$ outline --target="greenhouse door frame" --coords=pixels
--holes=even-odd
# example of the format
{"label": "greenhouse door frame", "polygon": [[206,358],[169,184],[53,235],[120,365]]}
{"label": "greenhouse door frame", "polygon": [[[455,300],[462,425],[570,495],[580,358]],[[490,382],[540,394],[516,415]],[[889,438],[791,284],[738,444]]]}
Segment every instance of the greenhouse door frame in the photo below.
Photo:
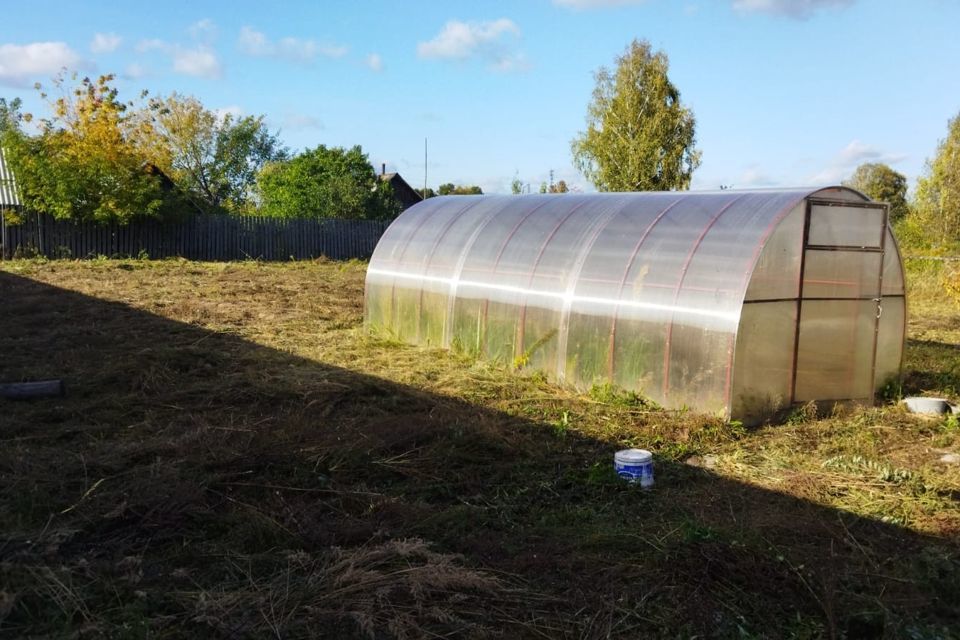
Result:
{"label": "greenhouse door frame", "polygon": [[[808,197],[805,206],[796,314],[791,392],[791,404],[820,400],[829,401],[873,401],[876,393],[875,382],[878,338],[882,305],[883,268],[889,211],[888,205],[871,202],[852,202]],[[855,295],[838,295],[834,292],[815,292],[805,291],[809,266],[808,253],[815,256],[822,252],[877,255],[875,288],[862,292],[866,285],[872,285],[872,270],[864,272]],[[851,330],[852,341],[842,346],[848,347],[847,360],[842,362],[845,354],[842,350],[834,351],[836,358],[824,357],[829,338],[836,340],[836,331],[816,333],[815,322],[843,327],[843,317],[832,316],[813,317],[815,305],[822,308],[840,303],[853,311],[846,321]],[[872,233],[873,224],[843,228],[841,216],[852,212],[836,211],[836,218],[823,218],[823,213],[831,208],[877,210],[880,214],[875,222],[879,239],[874,243],[863,243],[863,237]],[[834,242],[823,241],[821,229],[839,221],[838,229],[832,229],[842,238]],[[851,283],[839,280],[816,283],[826,289],[833,285],[838,289]],[[814,222],[819,240],[811,242],[811,223],[816,211],[821,219]],[[833,366],[820,366],[813,375],[803,364],[817,363],[832,362]],[[844,232],[852,237],[860,236],[861,242],[842,242]],[[804,326],[804,307],[806,302],[811,317]],[[832,394],[829,390],[834,388],[851,392]],[[867,360],[869,358],[869,382],[865,378]],[[874,216],[864,210],[862,217],[868,219]],[[823,344],[816,344],[819,339],[826,339]]]}

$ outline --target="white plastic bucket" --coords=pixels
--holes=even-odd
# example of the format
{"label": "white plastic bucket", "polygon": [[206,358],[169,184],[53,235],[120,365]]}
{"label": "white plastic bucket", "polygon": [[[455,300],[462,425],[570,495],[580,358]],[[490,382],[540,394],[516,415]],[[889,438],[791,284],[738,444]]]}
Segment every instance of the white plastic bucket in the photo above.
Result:
{"label": "white plastic bucket", "polygon": [[913,413],[926,414],[945,414],[951,412],[951,406],[947,400],[942,398],[922,397],[908,397],[903,400],[909,411]]}
{"label": "white plastic bucket", "polygon": [[642,449],[627,449],[616,452],[614,459],[614,466],[618,476],[628,482],[639,485],[643,488],[650,488],[654,483],[654,474],[652,453]]}

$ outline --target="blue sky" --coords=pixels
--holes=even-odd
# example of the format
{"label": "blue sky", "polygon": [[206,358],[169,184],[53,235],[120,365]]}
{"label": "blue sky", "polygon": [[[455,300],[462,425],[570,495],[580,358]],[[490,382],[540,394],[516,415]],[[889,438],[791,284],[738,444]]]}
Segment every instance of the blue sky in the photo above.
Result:
{"label": "blue sky", "polygon": [[694,176],[694,188],[790,186],[836,183],[863,161],[884,161],[914,180],[946,131],[947,119],[960,112],[960,2],[951,0],[589,0],[293,2],[174,0],[135,3],[34,1],[5,3],[0,26],[0,97],[23,97],[28,111],[43,112],[31,84],[48,81],[64,65],[86,74],[117,73],[122,98],[133,98],[143,89],[196,95],[207,107],[263,116],[290,148],[361,145],[377,168],[384,162],[418,187],[424,181],[424,138],[429,139],[428,183],[434,187],[444,182],[482,185],[485,192],[507,192],[514,174],[536,187],[550,172],[585,191],[592,188],[571,166],[570,141],[582,128],[596,68],[612,63],[633,38],[645,38],[669,55],[671,78],[695,114],[703,163]]}

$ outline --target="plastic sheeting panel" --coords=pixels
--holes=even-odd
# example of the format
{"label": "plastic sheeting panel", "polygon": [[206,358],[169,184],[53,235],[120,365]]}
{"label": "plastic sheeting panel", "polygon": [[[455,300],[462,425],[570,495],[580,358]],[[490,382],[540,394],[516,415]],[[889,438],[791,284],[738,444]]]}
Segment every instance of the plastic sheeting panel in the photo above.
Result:
{"label": "plastic sheeting panel", "polygon": [[762,302],[745,304],[742,311],[736,349],[737,376],[733,394],[734,414],[749,422],[758,420],[790,405],[792,398],[794,347],[796,336],[798,302],[793,300],[774,302]]}
{"label": "plastic sheeting panel", "polygon": [[879,295],[880,278],[883,254],[876,252],[852,251],[829,251],[809,249],[805,252],[803,287],[804,298],[873,298]]}
{"label": "plastic sheeting panel", "polygon": [[803,300],[799,325],[799,337],[794,401],[853,400],[871,399],[873,395],[873,358],[876,329],[877,303],[873,301],[845,300]]}
{"label": "plastic sheeting panel", "polygon": [[[865,198],[849,189],[831,188],[822,190],[509,196],[454,196],[429,199],[405,211],[386,232],[372,257],[367,276],[366,324],[412,343],[450,347],[523,369],[536,369],[582,388],[606,381],[636,391],[668,407],[684,406],[729,415],[736,394],[770,397],[770,404],[789,403],[794,382],[807,393],[793,369],[797,335],[834,339],[849,327],[816,313],[816,306],[798,305],[808,197],[837,201],[809,219],[810,242],[829,242],[842,249],[823,261],[806,252],[805,298],[818,291],[826,297],[875,296],[882,261],[884,294],[902,294],[902,273],[892,237],[886,239],[888,250],[845,253],[849,243],[873,242],[843,216],[872,216],[885,210],[855,206]],[[804,367],[828,367],[813,347],[802,349]],[[824,313],[848,317],[847,310],[828,307]],[[802,308],[798,332],[796,308]],[[892,368],[893,354],[883,366]],[[897,325],[895,312],[888,324]]]}
{"label": "plastic sheeting panel", "polygon": [[885,394],[894,391],[900,376],[900,370],[904,345],[904,329],[906,322],[905,298],[901,296],[883,296],[881,303],[877,340],[874,387],[877,391]]}
{"label": "plastic sheeting panel", "polygon": [[882,206],[849,206],[812,204],[810,213],[809,234],[808,244],[828,246],[850,246],[880,249],[884,230],[885,211]]}

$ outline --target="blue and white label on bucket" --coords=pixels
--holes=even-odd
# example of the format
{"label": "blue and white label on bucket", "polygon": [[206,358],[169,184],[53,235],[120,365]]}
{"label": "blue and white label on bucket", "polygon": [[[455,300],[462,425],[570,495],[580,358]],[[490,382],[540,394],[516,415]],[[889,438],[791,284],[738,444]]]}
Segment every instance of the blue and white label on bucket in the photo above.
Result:
{"label": "blue and white label on bucket", "polygon": [[644,486],[653,484],[653,463],[649,462],[645,464],[616,464],[617,475],[626,480],[633,482],[638,482]]}
{"label": "blue and white label on bucket", "polygon": [[626,449],[617,452],[614,457],[615,470],[620,478],[645,488],[652,486],[654,482],[653,459],[652,453],[643,449]]}

